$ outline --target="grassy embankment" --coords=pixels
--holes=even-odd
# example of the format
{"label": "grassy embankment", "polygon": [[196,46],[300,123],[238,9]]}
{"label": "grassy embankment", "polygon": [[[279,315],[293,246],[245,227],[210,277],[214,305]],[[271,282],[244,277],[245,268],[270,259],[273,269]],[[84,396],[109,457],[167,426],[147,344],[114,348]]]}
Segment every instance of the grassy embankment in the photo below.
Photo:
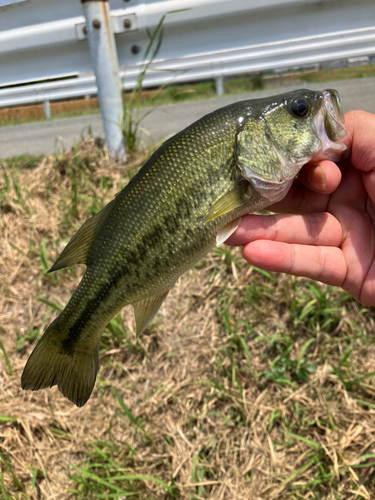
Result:
{"label": "grassy embankment", "polygon": [[171,499],[194,500],[375,499],[374,459],[375,455],[374,309],[360,306],[343,291],[302,278],[265,272],[244,263],[239,249],[217,248],[177,282],[157,318],[136,343],[131,313],[127,308],[110,322],[101,340],[99,375],[92,397],[82,409],[75,408],[55,388],[35,393],[20,390],[20,376],[28,355],[41,333],[67,301],[83,273],[80,268],[45,274],[62,248],[86,218],[96,212],[123,187],[142,162],[135,158],[124,170],[111,165],[105,153],[90,139],[61,156],[42,158],[18,158],[0,162],[0,497],[7,499],[62,499],[127,498],[152,500]]}
{"label": "grassy embankment", "polygon": [[[235,78],[224,83],[224,90],[226,95],[232,95],[251,92],[265,87],[269,88],[290,83],[297,83],[302,85],[308,83],[315,83],[338,80],[371,77],[375,77],[375,65],[363,65],[359,66],[328,70],[293,72],[286,73],[282,75],[272,75],[256,76],[252,78]],[[214,81],[194,84],[176,85],[170,85],[159,91],[144,91],[140,107],[150,107],[196,100],[208,99],[217,97]],[[97,99],[81,100],[51,103],[53,119],[64,118],[99,113],[99,109]],[[22,107],[7,111],[0,109],[0,126],[13,125],[32,121],[45,120],[42,104],[37,106]]]}

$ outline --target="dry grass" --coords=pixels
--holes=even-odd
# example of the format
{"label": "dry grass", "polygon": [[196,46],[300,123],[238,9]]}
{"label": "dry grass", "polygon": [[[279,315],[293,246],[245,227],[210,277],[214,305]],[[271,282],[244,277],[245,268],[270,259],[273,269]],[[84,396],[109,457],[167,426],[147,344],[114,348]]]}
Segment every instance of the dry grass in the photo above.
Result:
{"label": "dry grass", "polygon": [[20,374],[35,341],[71,295],[83,270],[64,270],[51,275],[44,274],[75,230],[126,184],[129,175],[138,168],[140,160],[126,169],[111,165],[105,153],[90,139],[60,157],[50,156],[35,164],[30,160],[2,161],[0,175],[0,378],[0,455],[1,489],[4,499],[99,498],[172,499],[366,499],[375,498],[373,463],[375,457],[374,310],[363,308],[341,291],[306,280],[266,273],[243,264],[239,250],[217,249],[179,281],[170,294],[160,314],[139,341],[135,343],[131,311],[126,310],[109,324],[101,343],[101,367],[93,396],[83,408],[77,409],[54,388],[34,394],[20,390]]}

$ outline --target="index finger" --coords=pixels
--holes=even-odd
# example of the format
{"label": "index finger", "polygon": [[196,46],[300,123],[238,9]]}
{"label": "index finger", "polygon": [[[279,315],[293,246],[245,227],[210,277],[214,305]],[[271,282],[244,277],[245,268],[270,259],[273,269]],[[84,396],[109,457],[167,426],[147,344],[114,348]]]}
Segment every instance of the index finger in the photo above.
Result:
{"label": "index finger", "polygon": [[322,160],[315,162],[310,162],[303,167],[298,177],[293,183],[291,188],[285,198],[279,202],[267,208],[267,210],[280,213],[307,213],[322,212],[326,211],[329,199],[329,195],[337,188],[341,180],[341,172],[338,166],[334,162],[327,160]]}
{"label": "index finger", "polygon": [[292,213],[297,214],[321,212],[326,212],[330,195],[315,192],[305,186],[297,179],[295,179],[288,193],[284,199],[277,203],[266,208],[269,211],[279,213]]}

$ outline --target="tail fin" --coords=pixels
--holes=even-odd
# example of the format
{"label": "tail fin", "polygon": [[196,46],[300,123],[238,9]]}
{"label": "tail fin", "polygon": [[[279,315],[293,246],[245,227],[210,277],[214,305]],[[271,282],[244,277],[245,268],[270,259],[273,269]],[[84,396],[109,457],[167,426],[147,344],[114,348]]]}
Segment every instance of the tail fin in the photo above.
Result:
{"label": "tail fin", "polygon": [[48,328],[34,349],[25,366],[21,379],[21,385],[23,389],[35,391],[56,385],[63,395],[79,407],[83,406],[89,398],[93,389],[98,369],[98,345],[95,341],[89,345],[76,343],[66,349],[63,342],[64,338],[57,327],[58,317]]}

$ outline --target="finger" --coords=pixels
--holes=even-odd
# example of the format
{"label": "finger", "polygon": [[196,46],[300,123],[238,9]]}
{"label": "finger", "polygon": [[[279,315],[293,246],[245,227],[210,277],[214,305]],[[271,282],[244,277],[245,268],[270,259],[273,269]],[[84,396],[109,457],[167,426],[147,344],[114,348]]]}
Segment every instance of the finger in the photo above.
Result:
{"label": "finger", "polygon": [[368,172],[375,169],[375,151],[373,144],[375,129],[375,115],[364,111],[353,111],[345,114],[345,123],[348,134],[348,139],[351,143],[351,159],[352,163],[357,169]]}
{"label": "finger", "polygon": [[333,161],[326,160],[315,162],[310,162],[304,166],[300,173],[298,178],[301,183],[308,188],[318,193],[329,194],[336,190],[341,180],[341,172],[338,166]]}
{"label": "finger", "polygon": [[268,240],[309,245],[340,246],[342,239],[342,229],[341,225],[335,217],[328,213],[318,213],[316,214],[294,215],[272,215],[268,216],[250,215],[242,217],[239,227],[237,229],[226,242],[226,244],[236,246],[243,245],[256,240]]}
{"label": "finger", "polygon": [[306,187],[297,179],[293,183],[288,193],[284,199],[274,205],[267,207],[267,210],[279,213],[296,213],[294,214],[310,213],[325,212],[328,205],[330,195],[315,192]]}
{"label": "finger", "polygon": [[281,213],[293,212],[294,213],[307,213],[322,212],[326,211],[330,193],[334,192],[340,184],[342,175],[340,169],[334,162],[327,160],[323,160],[316,162],[310,162],[304,166],[300,173],[298,178],[294,181],[290,190],[285,198],[280,202],[269,207],[268,210]]}
{"label": "finger", "polygon": [[373,206],[371,207],[372,209],[372,217],[374,221],[375,219],[375,212],[374,208],[375,200],[375,171],[371,171],[363,174],[363,181],[367,192],[372,202]]}
{"label": "finger", "polygon": [[282,272],[298,276],[302,276],[323,282],[329,285],[340,286],[343,284],[347,273],[346,264],[342,250],[336,247],[314,246],[291,244],[279,242],[263,240],[258,240],[244,245],[243,252],[244,258],[251,264],[257,267],[270,271]]}

